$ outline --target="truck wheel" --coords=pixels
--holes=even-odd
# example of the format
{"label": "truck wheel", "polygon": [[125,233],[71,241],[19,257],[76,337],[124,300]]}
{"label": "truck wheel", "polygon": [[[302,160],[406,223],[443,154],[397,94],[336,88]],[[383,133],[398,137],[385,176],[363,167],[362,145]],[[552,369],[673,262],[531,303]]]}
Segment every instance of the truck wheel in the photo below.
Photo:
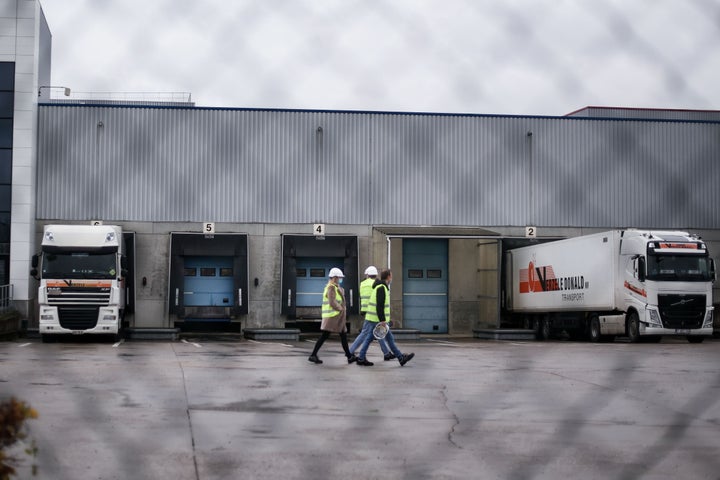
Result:
{"label": "truck wheel", "polygon": [[546,316],[541,319],[540,330],[540,335],[542,339],[549,340],[551,337],[551,321],[549,317]]}
{"label": "truck wheel", "polygon": [[522,324],[522,328],[526,330],[530,330],[533,329],[533,324],[532,319],[528,316],[524,316],[523,319]]}
{"label": "truck wheel", "polygon": [[688,336],[687,339],[689,343],[698,344],[703,342],[705,337],[701,336]]}
{"label": "truck wheel", "polygon": [[635,343],[639,342],[640,338],[639,327],[639,319],[637,313],[633,311],[627,315],[627,323],[626,327],[627,331],[627,335],[631,343]]}
{"label": "truck wheel", "polygon": [[601,341],[602,339],[599,317],[597,315],[593,315],[590,319],[589,338],[591,342],[596,343]]}

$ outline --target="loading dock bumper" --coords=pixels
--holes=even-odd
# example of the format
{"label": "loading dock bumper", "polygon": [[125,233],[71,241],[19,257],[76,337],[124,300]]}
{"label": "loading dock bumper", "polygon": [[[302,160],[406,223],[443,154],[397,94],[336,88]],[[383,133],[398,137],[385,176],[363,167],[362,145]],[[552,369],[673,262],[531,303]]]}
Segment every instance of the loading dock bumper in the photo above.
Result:
{"label": "loading dock bumper", "polygon": [[276,340],[299,341],[300,335],[300,329],[280,328],[247,328],[243,330],[244,338],[255,340]]}

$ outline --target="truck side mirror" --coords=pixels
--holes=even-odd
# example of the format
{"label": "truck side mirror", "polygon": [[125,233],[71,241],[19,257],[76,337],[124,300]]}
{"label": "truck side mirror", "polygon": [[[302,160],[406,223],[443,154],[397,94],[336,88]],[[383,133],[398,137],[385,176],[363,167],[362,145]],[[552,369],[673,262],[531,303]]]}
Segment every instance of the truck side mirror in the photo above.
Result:
{"label": "truck side mirror", "polygon": [[638,260],[638,278],[640,282],[644,282],[646,279],[646,262],[645,257],[639,257]]}
{"label": "truck side mirror", "polygon": [[31,258],[31,264],[32,268],[30,272],[30,275],[37,280],[39,280],[38,273],[39,257],[38,255],[33,255]]}

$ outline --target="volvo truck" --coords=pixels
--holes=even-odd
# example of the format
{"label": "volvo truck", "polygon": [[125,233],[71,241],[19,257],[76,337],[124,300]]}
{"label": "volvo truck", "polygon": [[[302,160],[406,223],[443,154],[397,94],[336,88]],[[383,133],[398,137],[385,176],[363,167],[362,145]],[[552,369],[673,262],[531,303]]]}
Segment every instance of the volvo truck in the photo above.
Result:
{"label": "volvo truck", "polygon": [[40,281],[38,296],[39,318],[39,333],[44,341],[49,341],[57,335],[66,334],[78,335],[97,334],[120,337],[126,302],[125,279],[127,275],[124,245],[121,227],[109,225],[46,225],[44,229],[41,246],[41,253],[32,257],[32,275]]}
{"label": "volvo truck", "polygon": [[712,285],[715,280],[715,264],[703,239],[685,232],[665,231],[617,230],[540,244],[509,250],[505,258],[505,307],[512,317],[527,328],[534,328],[539,338],[548,338],[554,333],[565,331],[572,338],[588,338],[594,342],[611,340],[618,336],[627,336],[632,343],[645,339],[658,342],[663,336],[686,336],[690,343],[699,343],[713,334],[713,316]]}

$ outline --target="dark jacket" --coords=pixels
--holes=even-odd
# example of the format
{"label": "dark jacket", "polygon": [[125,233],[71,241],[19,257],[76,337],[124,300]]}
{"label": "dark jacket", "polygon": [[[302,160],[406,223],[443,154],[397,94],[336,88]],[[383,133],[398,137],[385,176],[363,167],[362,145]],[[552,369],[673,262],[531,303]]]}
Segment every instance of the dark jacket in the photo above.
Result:
{"label": "dark jacket", "polygon": [[[377,305],[377,315],[381,322],[387,321],[384,314],[385,308],[384,310],[386,299],[386,290],[381,288],[382,289],[378,289],[376,297]],[[374,289],[380,285],[386,285],[379,277],[373,285]]]}

